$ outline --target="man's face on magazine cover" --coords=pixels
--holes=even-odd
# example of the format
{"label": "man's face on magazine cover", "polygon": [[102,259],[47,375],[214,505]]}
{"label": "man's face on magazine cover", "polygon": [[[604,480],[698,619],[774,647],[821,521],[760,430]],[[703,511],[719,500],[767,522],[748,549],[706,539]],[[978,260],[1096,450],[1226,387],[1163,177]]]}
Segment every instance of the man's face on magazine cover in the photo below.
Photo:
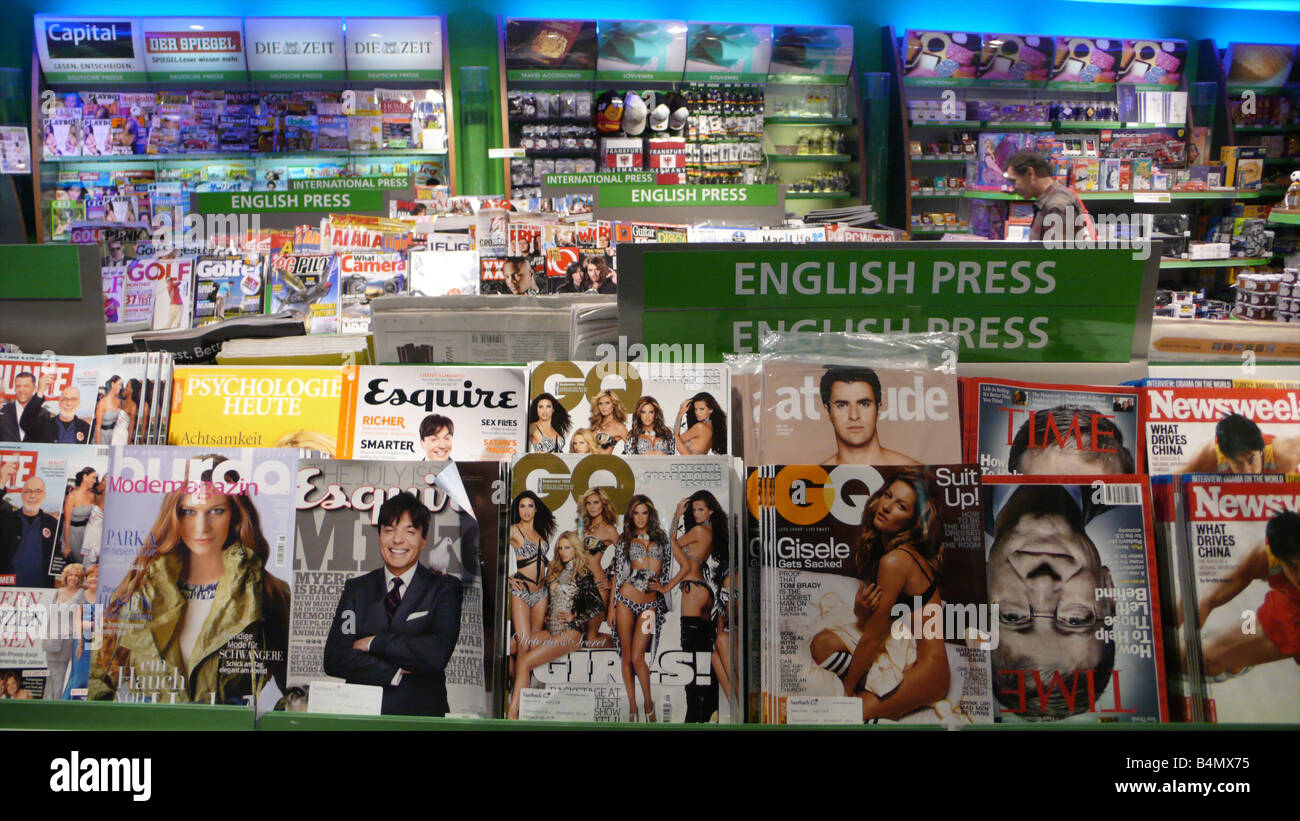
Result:
{"label": "man's face on magazine cover", "polygon": [[403,514],[397,522],[382,526],[379,530],[379,539],[381,556],[389,571],[395,575],[403,574],[417,563],[426,543],[426,538],[417,526],[412,523],[409,514]]}
{"label": "man's face on magazine cover", "polygon": [[850,447],[863,447],[876,436],[876,424],[879,405],[871,385],[863,381],[847,382],[836,382],[832,383],[827,411],[837,439]]}

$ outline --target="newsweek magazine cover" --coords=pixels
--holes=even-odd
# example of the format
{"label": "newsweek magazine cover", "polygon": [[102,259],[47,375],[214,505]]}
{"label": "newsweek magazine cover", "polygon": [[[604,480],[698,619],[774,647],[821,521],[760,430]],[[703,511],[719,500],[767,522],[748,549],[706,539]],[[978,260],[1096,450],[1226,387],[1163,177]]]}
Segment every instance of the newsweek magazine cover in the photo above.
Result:
{"label": "newsweek magazine cover", "polygon": [[1224,476],[1194,474],[1181,476],[1187,536],[1185,561],[1194,589],[1194,597],[1184,602],[1184,619],[1196,625],[1190,645],[1189,669],[1198,676],[1205,721],[1220,723],[1259,722],[1300,724],[1300,573],[1300,477]]}
{"label": "newsweek magazine cover", "polygon": [[170,445],[220,447],[292,447],[330,456],[337,454],[339,421],[345,369],[331,366],[179,366],[174,369],[168,440]]}
{"label": "newsweek magazine cover", "polygon": [[526,408],[523,367],[410,365],[406,366],[350,366],[347,372],[341,415],[340,458],[403,460],[489,460],[508,461],[525,450]]}
{"label": "newsweek magazine cover", "polygon": [[[993,722],[988,650],[973,644],[969,631],[993,635],[984,582],[984,557],[979,537],[979,473],[972,465],[937,466],[765,466],[762,517],[765,581],[762,600],[766,681],[765,722],[794,724],[883,722],[963,724]],[[860,601],[869,584],[880,585],[883,597],[871,606]]]}
{"label": "newsweek magazine cover", "polygon": [[1300,390],[1293,388],[1219,388],[1162,386],[1143,388],[1142,395],[1144,437],[1147,450],[1147,469],[1150,474],[1215,473],[1296,473],[1300,458]]}
{"label": "newsweek magazine cover", "polygon": [[271,286],[271,313],[289,311],[302,320],[308,333],[335,333],[339,327],[339,278],[337,257],[329,254],[277,254],[272,257]]}
{"label": "newsweek magazine cover", "polygon": [[730,451],[727,412],[731,393],[729,368],[721,364],[550,361],[529,363],[527,448],[529,452],[559,453],[563,452],[626,455],[727,455]]}
{"label": "newsweek magazine cover", "polygon": [[998,608],[999,634],[992,653],[993,688],[1000,721],[1159,722],[1168,721],[1160,606],[1156,578],[1156,559],[1149,490],[1145,476],[983,477],[984,513],[989,601]]}
{"label": "newsweek magazine cover", "polygon": [[338,263],[340,283],[340,331],[344,333],[368,333],[370,329],[370,300],[376,297],[403,294],[409,289],[406,260],[401,254],[359,253],[338,253]]}
{"label": "newsweek magazine cover", "polygon": [[960,410],[957,376],[937,371],[893,369],[769,359],[762,364],[762,420],[761,453],[746,456],[757,464],[956,464],[962,461]]}
{"label": "newsweek magazine cover", "polygon": [[[287,709],[320,712],[488,717],[491,710],[491,607],[485,592],[495,581],[500,501],[504,500],[503,466],[498,462],[383,462],[364,460],[304,460],[298,475],[296,597],[293,614]],[[380,521],[384,504],[405,491],[430,515],[427,534],[399,527],[412,514],[397,507],[387,533]],[[413,572],[390,619],[385,609],[386,570],[397,564]],[[372,636],[364,649],[354,643]]]}
{"label": "newsweek magazine cover", "polygon": [[256,253],[241,257],[231,256],[200,256],[195,265],[196,290],[193,325],[197,327],[231,318],[263,314],[265,275],[265,259]]}
{"label": "newsweek magazine cover", "polygon": [[[2,354],[0,358],[0,441],[23,441],[74,444],[129,444],[143,403],[145,370],[148,358],[144,353],[97,356],[51,356],[31,354]],[[24,403],[21,417],[18,409],[22,395],[32,397]]]}
{"label": "newsweek magazine cover", "polygon": [[1139,442],[1138,391],[1134,388],[1043,384],[973,377],[965,382],[968,419],[966,460],[979,464],[984,475],[1033,474],[1073,475],[1082,474],[1130,474],[1143,472],[1144,451]]}
{"label": "newsweek magazine cover", "polygon": [[539,453],[518,457],[511,470],[509,514],[502,569],[501,657],[512,657],[513,680],[507,682],[507,718],[610,722],[615,721],[682,723],[740,721],[739,710],[729,699],[740,638],[730,592],[737,558],[730,520],[733,473],[729,458],[704,455],[687,459]]}
{"label": "newsweek magazine cover", "polygon": [[1150,477],[1153,524],[1154,528],[1163,648],[1170,720],[1174,722],[1189,722],[1203,720],[1198,685],[1192,684],[1198,679],[1188,671],[1188,642],[1195,629],[1191,621],[1182,618],[1183,603],[1194,598],[1190,578],[1184,568],[1186,521],[1182,508],[1183,500],[1178,476],[1165,474]]}
{"label": "newsweek magazine cover", "polygon": [[103,612],[103,636],[90,667],[89,698],[93,700],[254,705],[259,712],[273,707],[285,693],[294,547],[294,509],[298,456],[290,449],[139,446],[112,449],[100,570],[98,602]]}

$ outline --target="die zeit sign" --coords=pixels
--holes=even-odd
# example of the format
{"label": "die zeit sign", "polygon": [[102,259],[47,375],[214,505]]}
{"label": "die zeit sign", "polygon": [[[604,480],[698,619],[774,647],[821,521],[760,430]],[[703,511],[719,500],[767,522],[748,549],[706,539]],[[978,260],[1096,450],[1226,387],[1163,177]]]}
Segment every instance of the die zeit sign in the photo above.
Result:
{"label": "die zeit sign", "polygon": [[962,362],[1126,362],[1146,356],[1159,254],[1136,260],[1132,250],[1086,249],[1048,249],[1041,243],[899,243],[801,245],[759,244],[628,245],[620,248],[620,331],[647,344],[702,344],[709,358],[758,350],[759,339],[768,331],[821,332],[954,332],[960,340]]}

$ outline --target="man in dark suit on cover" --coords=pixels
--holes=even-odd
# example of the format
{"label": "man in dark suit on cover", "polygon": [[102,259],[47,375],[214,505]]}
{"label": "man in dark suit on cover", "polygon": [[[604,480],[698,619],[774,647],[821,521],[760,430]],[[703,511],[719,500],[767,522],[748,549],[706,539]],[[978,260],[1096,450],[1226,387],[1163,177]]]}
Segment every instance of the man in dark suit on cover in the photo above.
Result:
{"label": "man in dark suit on cover", "polygon": [[385,566],[347,581],[338,605],[324,651],[324,671],[329,675],[344,678],[349,683],[383,687],[382,714],[444,716],[448,709],[444,671],[459,637],[463,588],[459,579],[427,569],[419,561],[426,544],[431,514],[411,493],[400,493],[386,500],[380,508],[378,522],[380,550]]}
{"label": "man in dark suit on cover", "polygon": [[39,393],[35,374],[25,371],[16,375],[14,379],[15,398],[0,408],[0,441],[18,442],[22,441],[53,442],[52,415],[43,408],[43,397],[53,381],[53,375],[42,377]]}
{"label": "man in dark suit on cover", "polygon": [[[45,482],[34,475],[22,485],[20,506],[15,507],[0,496],[0,576],[13,578],[12,584],[21,587],[52,587],[52,578],[48,572],[53,553],[57,521],[55,517],[40,509],[46,495]],[[13,464],[0,465],[0,489],[7,485],[13,470]]]}

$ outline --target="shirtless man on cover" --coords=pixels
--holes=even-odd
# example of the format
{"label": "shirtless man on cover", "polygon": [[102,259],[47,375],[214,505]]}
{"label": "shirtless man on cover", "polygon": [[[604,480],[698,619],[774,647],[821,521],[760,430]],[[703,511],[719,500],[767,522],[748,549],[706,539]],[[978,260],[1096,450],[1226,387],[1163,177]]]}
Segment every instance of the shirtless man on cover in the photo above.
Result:
{"label": "shirtless man on cover", "polygon": [[911,457],[883,446],[879,441],[877,425],[882,390],[879,378],[872,369],[865,367],[831,367],[820,379],[820,394],[835,435],[837,451],[824,459],[819,464],[915,465],[920,463]]}

